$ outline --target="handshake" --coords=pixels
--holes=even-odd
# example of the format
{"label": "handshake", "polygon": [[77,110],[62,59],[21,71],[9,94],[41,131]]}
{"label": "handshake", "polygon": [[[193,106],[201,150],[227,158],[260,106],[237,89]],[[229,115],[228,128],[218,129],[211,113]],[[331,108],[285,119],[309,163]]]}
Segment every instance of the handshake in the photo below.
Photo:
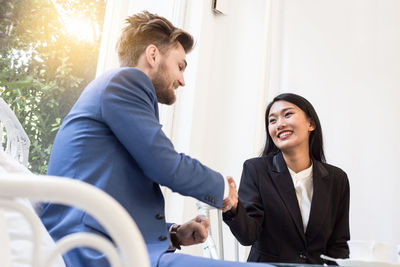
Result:
{"label": "handshake", "polygon": [[238,193],[236,188],[236,184],[233,178],[232,177],[228,177],[226,178],[229,186],[229,192],[228,197],[223,200],[222,208],[222,212],[226,212],[230,210],[233,214],[236,214],[236,210],[238,202]]}

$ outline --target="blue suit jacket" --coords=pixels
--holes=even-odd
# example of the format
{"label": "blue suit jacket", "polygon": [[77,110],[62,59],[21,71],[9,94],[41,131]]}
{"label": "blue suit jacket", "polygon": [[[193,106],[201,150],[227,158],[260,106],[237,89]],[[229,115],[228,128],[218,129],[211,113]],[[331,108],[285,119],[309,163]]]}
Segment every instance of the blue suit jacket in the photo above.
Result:
{"label": "blue suit jacket", "polygon": [[[155,90],[149,78],[137,68],[121,68],[107,72],[89,84],[65,119],[55,139],[50,159],[48,174],[75,178],[93,185],[105,191],[115,198],[131,215],[137,224],[143,235],[150,255],[152,266],[156,266],[158,259],[169,247],[168,225],[165,221],[164,212],[164,199],[159,185],[168,186],[172,191],[191,196],[216,207],[221,207],[223,198],[224,184],[222,175],[208,168],[195,159],[183,154],[178,154],[170,141],[165,135],[159,122],[158,105]],[[95,232],[108,237],[106,231],[91,216],[80,210],[50,203],[44,207],[41,218],[53,238],[57,240],[67,234],[80,231]],[[108,266],[103,256],[88,249],[74,249],[64,257],[68,266]]]}

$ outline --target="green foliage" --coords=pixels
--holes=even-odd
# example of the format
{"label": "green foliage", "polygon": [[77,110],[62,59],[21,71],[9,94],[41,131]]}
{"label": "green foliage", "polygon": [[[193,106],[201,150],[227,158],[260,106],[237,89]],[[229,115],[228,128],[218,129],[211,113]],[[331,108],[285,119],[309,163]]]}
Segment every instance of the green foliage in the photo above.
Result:
{"label": "green foliage", "polygon": [[46,173],[50,153],[53,141],[62,121],[88,82],[94,78],[101,35],[97,35],[93,42],[80,41],[67,33],[65,23],[60,15],[60,11],[64,10],[70,14],[80,15],[90,19],[93,24],[101,27],[105,9],[105,0],[67,0],[61,1],[39,0],[0,0],[0,95],[12,108],[30,138],[31,144],[29,161],[31,170],[36,173]]}

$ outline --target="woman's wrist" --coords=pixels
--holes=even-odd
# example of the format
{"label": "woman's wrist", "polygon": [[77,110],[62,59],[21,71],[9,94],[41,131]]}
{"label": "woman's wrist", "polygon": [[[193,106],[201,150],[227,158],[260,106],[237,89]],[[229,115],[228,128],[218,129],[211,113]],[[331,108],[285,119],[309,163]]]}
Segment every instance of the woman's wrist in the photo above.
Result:
{"label": "woman's wrist", "polygon": [[236,204],[230,209],[232,210],[230,210],[233,215],[236,215],[237,213],[238,202],[236,202]]}
{"label": "woman's wrist", "polygon": [[238,208],[238,204],[236,204],[236,206],[231,208],[231,209],[226,212],[222,213],[223,219],[225,221],[229,221],[233,220],[236,216]]}

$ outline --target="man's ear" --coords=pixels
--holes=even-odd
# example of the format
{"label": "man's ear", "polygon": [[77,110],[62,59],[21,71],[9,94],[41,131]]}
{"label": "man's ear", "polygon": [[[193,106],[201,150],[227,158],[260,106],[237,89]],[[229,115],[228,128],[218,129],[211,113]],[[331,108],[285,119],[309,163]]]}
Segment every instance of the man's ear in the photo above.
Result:
{"label": "man's ear", "polygon": [[150,66],[152,68],[157,68],[159,60],[160,54],[159,50],[158,49],[155,45],[151,44],[147,46],[145,50],[145,57],[147,62]]}

